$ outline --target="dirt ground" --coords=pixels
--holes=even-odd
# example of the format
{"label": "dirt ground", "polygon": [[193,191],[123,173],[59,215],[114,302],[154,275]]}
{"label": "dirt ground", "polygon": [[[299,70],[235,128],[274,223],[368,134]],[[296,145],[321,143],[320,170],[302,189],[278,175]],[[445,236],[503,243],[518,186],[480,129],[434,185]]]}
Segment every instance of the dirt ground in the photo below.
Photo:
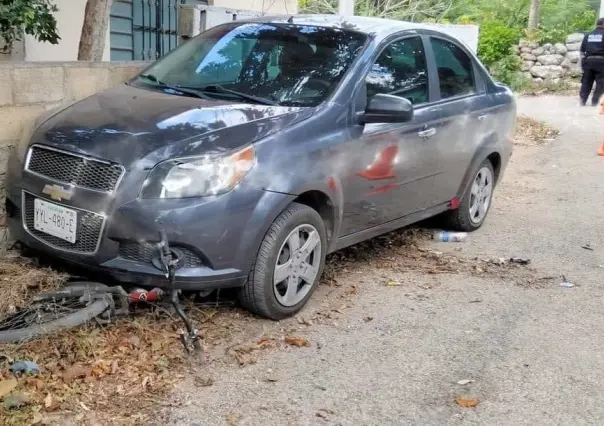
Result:
{"label": "dirt ground", "polygon": [[[543,120],[560,130],[560,135],[539,145],[517,146],[502,183],[497,189],[492,210],[485,226],[462,243],[433,243],[426,240],[408,254],[402,254],[400,245],[364,255],[362,247],[342,255],[352,257],[317,291],[309,307],[296,318],[278,323],[249,318],[237,326],[229,347],[217,346],[209,351],[210,363],[189,377],[184,376],[157,421],[168,425],[263,425],[510,424],[603,424],[604,360],[601,349],[604,344],[602,297],[604,293],[604,158],[595,155],[604,135],[604,120],[594,108],[580,108],[573,97],[541,97],[519,99],[519,113]],[[498,260],[513,257],[531,258],[530,266],[497,265]],[[285,336],[305,338],[310,346],[297,347],[281,341]],[[575,287],[561,287],[562,275]]]}

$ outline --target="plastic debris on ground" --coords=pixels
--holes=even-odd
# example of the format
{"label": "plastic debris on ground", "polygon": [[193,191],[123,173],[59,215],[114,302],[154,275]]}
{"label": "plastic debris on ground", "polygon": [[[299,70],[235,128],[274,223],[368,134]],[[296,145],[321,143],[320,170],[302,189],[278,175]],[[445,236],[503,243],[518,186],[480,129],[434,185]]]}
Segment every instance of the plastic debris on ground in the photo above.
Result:
{"label": "plastic debris on ground", "polygon": [[37,363],[30,361],[15,361],[8,369],[15,374],[19,374],[23,373],[28,374],[38,374],[41,370]]}
{"label": "plastic debris on ground", "polygon": [[434,234],[433,239],[442,242],[463,242],[467,240],[468,233],[464,232],[448,232],[444,231],[442,232],[438,232]]}
{"label": "plastic debris on ground", "polygon": [[560,287],[567,288],[572,288],[576,285],[567,280],[567,279],[563,274],[562,278],[562,282],[560,283]]}

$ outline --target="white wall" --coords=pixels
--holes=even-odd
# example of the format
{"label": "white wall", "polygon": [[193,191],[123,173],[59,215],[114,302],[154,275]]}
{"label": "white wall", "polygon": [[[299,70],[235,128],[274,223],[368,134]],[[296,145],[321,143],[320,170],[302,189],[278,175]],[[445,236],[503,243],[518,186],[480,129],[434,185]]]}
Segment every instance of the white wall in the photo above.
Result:
{"label": "white wall", "polygon": [[208,4],[212,6],[237,9],[247,10],[267,13],[276,14],[298,14],[298,5],[297,0],[209,0]]}
{"label": "white wall", "polygon": [[[57,20],[57,27],[59,35],[61,39],[57,45],[36,41],[34,37],[26,36],[24,40],[25,48],[25,61],[75,61],[77,58],[80,36],[83,23],[86,0],[55,0],[54,2],[59,10],[54,15]],[[108,29],[103,60],[109,60],[109,31]]]}

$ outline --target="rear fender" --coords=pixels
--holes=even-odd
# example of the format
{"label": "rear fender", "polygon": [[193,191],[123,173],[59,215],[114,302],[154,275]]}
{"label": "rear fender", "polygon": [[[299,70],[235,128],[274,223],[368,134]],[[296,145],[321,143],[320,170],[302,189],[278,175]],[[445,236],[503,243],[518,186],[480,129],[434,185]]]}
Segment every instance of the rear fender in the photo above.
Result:
{"label": "rear fender", "polygon": [[495,134],[491,134],[483,140],[483,141],[477,148],[464,175],[462,182],[457,192],[458,199],[463,199],[469,189],[472,180],[482,162],[495,152],[502,158],[502,153],[500,152],[499,145],[497,142],[497,138]]}

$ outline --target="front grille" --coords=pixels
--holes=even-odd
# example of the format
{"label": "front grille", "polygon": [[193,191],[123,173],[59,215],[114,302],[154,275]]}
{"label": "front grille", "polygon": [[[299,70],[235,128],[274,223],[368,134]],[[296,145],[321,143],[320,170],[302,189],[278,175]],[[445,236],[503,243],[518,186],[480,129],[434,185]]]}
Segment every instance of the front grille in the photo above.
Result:
{"label": "front grille", "polygon": [[24,201],[24,222],[28,232],[38,239],[52,246],[63,250],[85,254],[91,254],[96,252],[99,240],[102,232],[104,221],[103,216],[93,213],[69,207],[77,212],[77,232],[75,245],[69,242],[34,229],[34,201],[36,197],[28,193],[23,193]]}
{"label": "front grille", "polygon": [[[122,259],[145,263],[151,263],[154,257],[159,255],[157,244],[149,243],[124,242],[120,244],[119,255]],[[170,247],[182,258],[178,267],[191,268],[195,268],[204,266],[202,261],[192,250],[182,247]]]}
{"label": "front grille", "polygon": [[111,163],[107,163],[96,160],[37,146],[32,146],[26,168],[27,170],[56,181],[98,191],[111,192],[115,189],[124,171],[122,165]]}

